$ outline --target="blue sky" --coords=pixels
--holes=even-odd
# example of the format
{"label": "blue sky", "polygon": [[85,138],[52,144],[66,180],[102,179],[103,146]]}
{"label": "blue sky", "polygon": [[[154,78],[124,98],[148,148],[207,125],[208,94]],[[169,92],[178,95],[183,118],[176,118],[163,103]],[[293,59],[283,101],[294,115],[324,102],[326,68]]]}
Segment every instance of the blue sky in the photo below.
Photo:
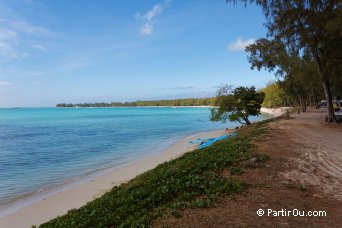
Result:
{"label": "blue sky", "polygon": [[213,96],[219,85],[228,84],[262,87],[274,77],[270,73],[251,70],[244,50],[244,46],[265,35],[267,30],[263,27],[264,18],[259,7],[250,5],[245,8],[243,4],[226,4],[224,0],[105,0],[98,1],[70,0],[2,0],[0,4],[0,107],[30,107],[53,106],[57,103],[66,102],[94,102],[129,101],[141,99],[166,99]]}

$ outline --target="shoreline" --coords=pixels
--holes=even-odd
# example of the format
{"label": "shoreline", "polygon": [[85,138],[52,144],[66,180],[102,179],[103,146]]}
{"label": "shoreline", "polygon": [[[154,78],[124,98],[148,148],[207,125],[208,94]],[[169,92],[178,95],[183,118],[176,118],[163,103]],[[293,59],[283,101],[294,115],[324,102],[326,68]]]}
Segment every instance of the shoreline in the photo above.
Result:
{"label": "shoreline", "polygon": [[[116,186],[129,181],[136,176],[154,168],[158,165],[162,163],[179,157],[186,153],[194,150],[197,146],[188,146],[187,143],[198,138],[205,137],[212,138],[220,136],[227,132],[223,129],[196,133],[177,139],[166,147],[157,152],[145,157],[136,159],[130,162],[114,167],[99,170],[82,178],[61,185],[42,192],[34,193],[7,204],[0,206],[0,227],[29,227],[41,224],[66,213],[70,210],[78,208],[99,197]],[[284,113],[289,108],[269,109],[263,108],[262,113],[270,114],[273,118]]]}
{"label": "shoreline", "polygon": [[135,160],[130,163],[100,171],[86,177],[82,180],[65,184],[41,193],[37,193],[8,204],[2,206],[0,213],[0,227],[29,227],[41,224],[66,213],[70,210],[80,207],[100,196],[114,187],[128,181],[138,175],[154,168],[161,163],[177,158],[186,153],[196,149],[196,146],[186,146],[189,141],[202,137],[217,137],[224,134],[226,130],[222,129],[197,133],[186,136],[171,144],[170,146],[156,154],[150,155],[146,157]]}
{"label": "shoreline", "polygon": [[67,179],[60,182],[55,183],[49,186],[43,187],[35,191],[23,193],[22,195],[16,196],[10,199],[8,202],[0,203],[0,219],[6,216],[27,205],[43,199],[44,198],[77,185],[119,169],[123,167],[131,164],[137,161],[148,157],[152,157],[162,152],[177,142],[181,139],[185,137],[197,134],[202,132],[197,132],[195,133],[186,135],[179,137],[174,137],[169,139],[165,141],[160,142],[150,148],[144,148],[138,151],[143,152],[147,151],[150,153],[147,155],[134,158],[130,158],[116,163],[113,162],[106,165],[107,166],[99,167],[92,171],[87,172],[81,175],[71,177]]}
{"label": "shoreline", "polygon": [[51,107],[54,108],[66,109],[71,108],[79,108],[81,109],[86,108],[84,109],[93,108],[211,108],[215,106],[207,105],[199,105],[197,106],[118,106],[100,107],[81,107],[77,106],[73,107]]}

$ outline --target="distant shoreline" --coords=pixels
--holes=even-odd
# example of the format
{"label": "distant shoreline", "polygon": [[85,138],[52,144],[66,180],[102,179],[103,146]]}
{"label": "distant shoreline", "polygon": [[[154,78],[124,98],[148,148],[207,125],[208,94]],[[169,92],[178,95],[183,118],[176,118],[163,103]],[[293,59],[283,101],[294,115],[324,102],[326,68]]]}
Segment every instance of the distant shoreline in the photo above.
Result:
{"label": "distant shoreline", "polygon": [[168,99],[160,100],[139,100],[128,102],[118,102],[114,101],[112,102],[96,102],[90,103],[86,102],[82,103],[62,103],[56,104],[56,107],[155,107],[153,106],[160,107],[181,107],[186,106],[184,107],[197,106],[212,106],[215,102],[216,97],[211,97],[209,98],[190,98],[178,99],[174,99],[166,100]]}
{"label": "distant shoreline", "polygon": [[88,107],[58,107],[54,106],[46,107],[0,107],[0,109],[32,109],[49,108],[61,108],[59,109],[68,108],[159,108],[157,107],[164,108],[188,108],[186,107],[193,108],[204,108],[208,107],[209,108],[214,107],[216,106],[206,105],[203,105],[199,106],[117,106],[99,107],[94,107],[96,106]]}
{"label": "distant shoreline", "polygon": [[199,105],[197,106],[113,106],[105,107],[107,106],[101,107],[92,106],[88,107],[81,107],[77,106],[69,107],[52,107],[55,108],[160,108],[188,108],[186,107],[193,108],[207,108],[205,107],[211,108],[216,106],[206,105]]}

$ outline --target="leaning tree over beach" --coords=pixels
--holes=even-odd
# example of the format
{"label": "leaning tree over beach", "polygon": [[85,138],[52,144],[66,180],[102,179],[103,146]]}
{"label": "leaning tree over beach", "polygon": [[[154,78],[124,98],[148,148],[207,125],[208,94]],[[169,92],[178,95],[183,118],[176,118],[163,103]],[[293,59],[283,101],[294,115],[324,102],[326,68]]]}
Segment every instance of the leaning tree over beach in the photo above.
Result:
{"label": "leaning tree over beach", "polygon": [[260,114],[261,105],[264,100],[265,94],[261,91],[256,91],[254,87],[245,87],[241,86],[234,89],[230,86],[227,85],[222,87],[217,91],[217,95],[215,103],[215,107],[211,108],[211,121],[221,121],[225,122],[227,119],[231,121],[237,121],[243,124],[249,125],[250,123],[249,116],[256,116]]}

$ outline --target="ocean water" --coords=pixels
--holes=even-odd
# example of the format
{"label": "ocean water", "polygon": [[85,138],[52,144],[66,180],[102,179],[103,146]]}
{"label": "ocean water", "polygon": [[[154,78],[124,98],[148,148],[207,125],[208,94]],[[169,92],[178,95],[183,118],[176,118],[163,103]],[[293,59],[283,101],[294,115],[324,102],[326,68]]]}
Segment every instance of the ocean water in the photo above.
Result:
{"label": "ocean water", "polygon": [[[202,131],[218,129],[238,125],[234,123],[213,123],[209,121],[210,112],[209,108],[150,108],[34,108],[12,109],[0,109],[0,206],[25,195],[51,188],[72,181],[76,181],[80,178],[100,170],[125,164],[137,159],[157,153],[179,139],[187,135]],[[263,119],[267,116],[259,116],[252,120]]]}

